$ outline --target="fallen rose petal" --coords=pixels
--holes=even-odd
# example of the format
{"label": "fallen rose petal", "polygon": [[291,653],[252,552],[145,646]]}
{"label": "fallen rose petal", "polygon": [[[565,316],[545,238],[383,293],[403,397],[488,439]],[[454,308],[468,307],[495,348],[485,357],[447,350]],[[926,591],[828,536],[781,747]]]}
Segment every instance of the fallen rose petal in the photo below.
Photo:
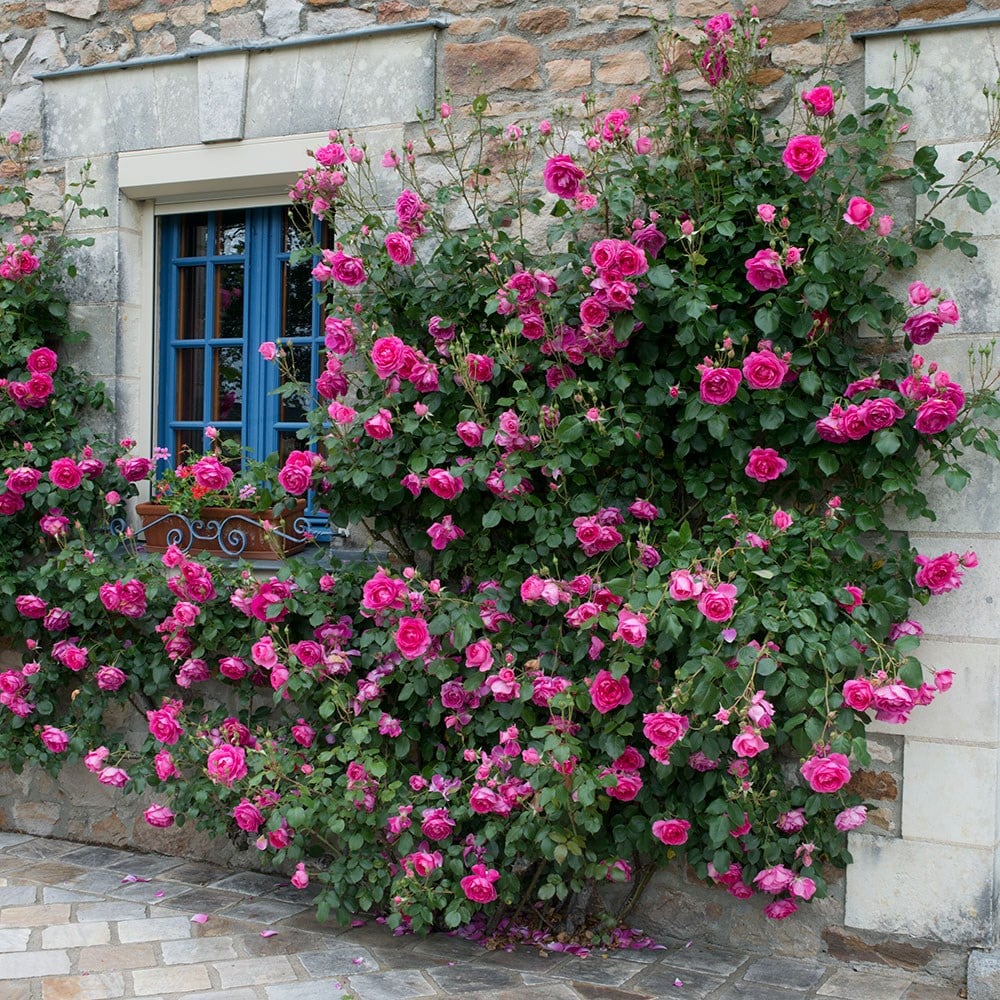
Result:
{"label": "fallen rose petal", "polygon": [[366,925],[366,921],[361,919],[353,919],[350,924],[351,927],[361,927]]}
{"label": "fallen rose petal", "polygon": [[684,986],[684,982],[678,978],[675,978],[674,982],[673,983],[674,987],[682,987]]}
{"label": "fallen rose petal", "polygon": [[200,913],[194,915],[190,918],[191,922],[202,924],[206,923],[209,919],[207,914]]}
{"label": "fallen rose petal", "polygon": [[278,933],[278,931],[271,929],[265,929],[260,931],[260,936],[263,938],[270,938],[276,936]]}
{"label": "fallen rose petal", "polygon": [[155,898],[162,898],[165,894],[163,890],[159,891],[154,894]]}
{"label": "fallen rose petal", "polygon": [[352,959],[352,964],[361,966],[364,962],[364,959],[361,957],[356,957]]}
{"label": "fallen rose petal", "polygon": [[127,874],[121,879],[120,884],[150,883],[148,882],[152,881],[148,878],[131,874]]}

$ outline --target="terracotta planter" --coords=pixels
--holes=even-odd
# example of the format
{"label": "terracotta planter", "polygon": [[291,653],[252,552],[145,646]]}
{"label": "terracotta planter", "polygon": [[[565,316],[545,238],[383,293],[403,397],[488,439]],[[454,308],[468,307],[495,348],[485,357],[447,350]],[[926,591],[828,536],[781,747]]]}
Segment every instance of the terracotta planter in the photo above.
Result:
{"label": "terracotta planter", "polygon": [[308,544],[296,523],[305,511],[305,500],[299,500],[294,508],[272,523],[276,530],[268,536],[259,524],[263,516],[248,510],[209,507],[203,508],[197,517],[189,517],[171,512],[166,506],[153,503],[137,503],[136,512],[142,523],[142,537],[148,551],[162,553],[173,543],[186,553],[208,553],[225,558],[272,559],[300,551]]}

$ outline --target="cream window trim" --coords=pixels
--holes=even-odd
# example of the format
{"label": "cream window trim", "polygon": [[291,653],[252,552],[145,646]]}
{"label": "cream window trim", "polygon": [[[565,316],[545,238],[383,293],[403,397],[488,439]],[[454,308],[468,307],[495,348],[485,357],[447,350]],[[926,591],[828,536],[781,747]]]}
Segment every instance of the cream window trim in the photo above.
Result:
{"label": "cream window trim", "polygon": [[164,207],[197,203],[227,204],[275,204],[287,200],[287,191],[300,173],[311,164],[306,150],[318,148],[328,141],[327,133],[307,133],[277,138],[253,139],[210,145],[195,145],[125,152],[118,155],[119,188],[128,198],[139,201],[155,199],[157,213]]}

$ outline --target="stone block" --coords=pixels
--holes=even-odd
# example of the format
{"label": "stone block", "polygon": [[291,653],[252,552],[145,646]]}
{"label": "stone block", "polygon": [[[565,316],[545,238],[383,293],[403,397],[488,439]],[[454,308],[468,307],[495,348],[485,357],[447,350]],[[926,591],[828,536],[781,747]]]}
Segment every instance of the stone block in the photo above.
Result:
{"label": "stone block", "polygon": [[968,1000],[993,1000],[1000,995],[1000,953],[993,949],[989,950],[973,949],[969,956],[967,975],[967,994]]}
{"label": "stone block", "polygon": [[965,743],[995,746],[1000,737],[1000,647],[991,644],[931,639],[924,639],[917,654],[925,668],[925,674],[930,677],[934,669],[951,669],[955,671],[953,686],[949,691],[936,697],[932,704],[915,710],[905,727],[891,727],[876,723],[868,730],[878,732],[905,732],[908,747],[911,739],[952,740],[959,738]]}
{"label": "stone block", "polygon": [[[914,112],[910,122],[910,133],[920,136],[921,143],[954,142],[982,137],[987,129],[986,101],[976,101],[973,95],[979,95],[983,87],[994,81],[996,73],[989,60],[954,58],[956,52],[991,52],[1000,42],[1000,26],[983,26],[920,32],[921,55],[906,103]],[[868,86],[889,86],[899,65],[894,57],[897,52],[902,60],[903,50],[901,36],[867,38],[865,45],[866,82]],[[948,67],[948,72],[941,72],[939,67]]]}
{"label": "stone block", "polygon": [[45,4],[46,10],[69,17],[82,20],[90,20],[96,15],[99,9],[99,0],[50,0]]}
{"label": "stone block", "polygon": [[258,40],[264,36],[260,16],[252,10],[223,17],[219,20],[220,41],[224,43],[231,43]]}
{"label": "stone block", "polygon": [[64,975],[70,972],[70,961],[66,951],[46,951],[42,952],[10,953],[0,955],[0,983],[5,983],[11,980],[28,979]]}
{"label": "stone block", "polygon": [[132,920],[123,920],[118,923],[119,940],[123,943],[179,940],[190,937],[192,925],[189,918],[181,916]]}
{"label": "stone block", "polygon": [[845,924],[849,927],[935,939],[967,946],[991,940],[993,933],[994,861],[992,848],[936,844],[853,833],[848,840],[853,860],[846,873],[847,890]]}
{"label": "stone block", "polygon": [[992,847],[998,840],[996,790],[998,778],[997,749],[925,741],[907,738],[904,759],[904,794],[902,806],[902,834],[907,838],[986,847]]}
{"label": "stone block", "polygon": [[7,133],[12,130],[17,130],[23,133],[40,134],[42,130],[42,85],[36,83],[32,85],[24,86],[9,92],[0,107],[0,132]]}
{"label": "stone block", "polygon": [[[932,597],[926,607],[914,607],[910,614],[920,619],[927,634],[939,637],[952,637],[994,640],[1000,638],[1000,574],[990,572],[988,567],[1000,565],[1000,540],[993,538],[982,538],[973,544],[982,566],[965,572],[962,586],[959,590]],[[943,532],[913,532],[910,537],[919,552],[933,556],[949,551],[962,550],[973,543],[973,539],[965,538],[959,539]]]}
{"label": "stone block", "polygon": [[86,923],[72,923],[44,928],[42,932],[42,946],[43,950],[63,948],[78,948],[110,944],[110,925],[106,922],[88,922]]}
{"label": "stone block", "polygon": [[488,41],[462,44],[448,43],[444,44],[444,67],[446,84],[457,94],[464,95],[507,89],[539,89],[531,82],[540,69],[540,49],[524,39],[509,35]]}
{"label": "stone block", "polygon": [[545,63],[549,88],[558,91],[570,91],[589,86],[592,79],[592,68],[590,59],[557,59]]}
{"label": "stone block", "polygon": [[203,965],[185,965],[132,971],[134,993],[138,997],[160,995],[167,993],[188,993],[198,990],[206,990],[212,985],[207,967]]}
{"label": "stone block", "polygon": [[530,34],[546,35],[563,29],[569,26],[570,20],[569,11],[562,7],[546,7],[519,14],[516,20],[517,27],[520,31]]}
{"label": "stone block", "polygon": [[617,85],[632,85],[637,84],[649,78],[650,72],[649,59],[644,52],[627,52],[602,56],[596,72],[596,79],[601,83]]}
{"label": "stone block", "polygon": [[223,989],[255,985],[263,985],[294,980],[296,975],[287,958],[283,956],[273,956],[232,961],[221,961],[213,964]]}
{"label": "stone block", "polygon": [[242,51],[198,59],[198,76],[199,132],[202,143],[243,139],[246,91],[249,65],[249,54]]}
{"label": "stone block", "polygon": [[267,0],[264,9],[264,27],[268,35],[279,38],[287,38],[299,32],[300,28],[300,22],[303,5],[299,0]]}

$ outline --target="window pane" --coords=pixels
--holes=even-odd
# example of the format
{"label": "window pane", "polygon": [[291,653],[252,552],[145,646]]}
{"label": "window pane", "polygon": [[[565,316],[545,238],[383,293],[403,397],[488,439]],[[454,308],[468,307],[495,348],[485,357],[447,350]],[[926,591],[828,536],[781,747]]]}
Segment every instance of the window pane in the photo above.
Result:
{"label": "window pane", "polygon": [[208,217],[206,213],[197,213],[184,216],[181,221],[180,236],[180,257],[201,257],[207,255],[207,241]]}
{"label": "window pane", "polygon": [[185,464],[200,455],[203,449],[204,435],[202,430],[190,429],[175,430],[172,460],[175,465]]}
{"label": "window pane", "polygon": [[177,339],[202,339],[205,335],[205,288],[206,278],[204,265],[179,267],[179,283],[178,322]]}
{"label": "window pane", "polygon": [[215,254],[220,255],[242,255],[245,249],[246,213],[242,210],[219,212],[216,217],[216,224],[217,228]]}
{"label": "window pane", "polygon": [[291,452],[298,450],[305,450],[306,446],[304,442],[298,438],[295,431],[287,430],[282,430],[278,432],[278,452],[281,464],[283,464]]}
{"label": "window pane", "polygon": [[298,344],[285,348],[284,368],[286,365],[290,378],[284,378],[283,382],[293,381],[302,383],[307,387],[306,392],[288,396],[282,396],[279,420],[285,422],[306,423],[308,410],[311,402],[309,392],[312,380],[312,361],[313,349],[311,344]]}
{"label": "window pane", "polygon": [[243,416],[243,346],[229,346],[214,349],[214,396],[211,416],[213,421],[241,421]]}
{"label": "window pane", "polygon": [[290,206],[285,209],[283,220],[283,237],[282,250],[286,253],[307,248],[313,246],[315,239],[313,232],[314,218],[306,206]]}
{"label": "window pane", "polygon": [[282,339],[312,336],[313,288],[310,265],[306,262],[294,266],[289,262],[284,262],[282,275],[283,293]]}
{"label": "window pane", "polygon": [[216,271],[215,318],[215,330],[214,335],[216,339],[243,339],[244,301],[243,297],[244,277],[244,269],[242,264],[229,264],[217,267]]}
{"label": "window pane", "polygon": [[177,372],[175,413],[178,421],[203,421],[204,383],[204,351],[199,348],[193,349],[180,349],[175,352]]}

